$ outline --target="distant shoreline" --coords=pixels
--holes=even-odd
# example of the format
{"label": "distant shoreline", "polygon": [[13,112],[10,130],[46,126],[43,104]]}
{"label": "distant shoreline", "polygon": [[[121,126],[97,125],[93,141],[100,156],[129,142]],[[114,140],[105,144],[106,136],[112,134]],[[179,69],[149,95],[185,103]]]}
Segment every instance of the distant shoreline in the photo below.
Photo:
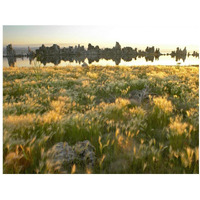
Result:
{"label": "distant shoreline", "polygon": [[[145,50],[143,50],[136,48],[129,47],[129,46],[125,47],[121,47],[120,43],[116,42],[112,48],[105,48],[103,49],[98,46],[93,46],[90,42],[87,47],[82,46],[79,44],[74,47],[73,46],[65,47],[61,48],[59,45],[55,44],[49,47],[45,46],[44,44],[34,51],[28,46],[28,53],[20,53],[15,50],[10,43],[6,48],[6,55],[3,57],[7,57],[9,65],[14,67],[16,62],[16,58],[22,58],[26,57],[30,59],[30,62],[36,58],[36,60],[41,62],[44,66],[48,63],[52,63],[57,66],[62,60],[65,61],[73,62],[74,60],[79,63],[86,65],[93,63],[94,61],[98,62],[102,59],[114,61],[116,65],[119,65],[122,59],[126,62],[130,62],[134,59],[143,58],[147,61],[151,61],[158,60],[160,56],[170,56],[176,60],[177,64],[181,64],[181,60],[185,63],[186,58],[191,56],[199,58],[199,53],[195,51],[191,52],[193,53],[188,52],[186,47],[183,49],[177,47],[176,50],[173,50],[169,53],[164,53],[160,52],[160,48],[156,48],[155,46],[149,47],[147,46]],[[85,63],[85,59],[88,59],[88,63]]]}

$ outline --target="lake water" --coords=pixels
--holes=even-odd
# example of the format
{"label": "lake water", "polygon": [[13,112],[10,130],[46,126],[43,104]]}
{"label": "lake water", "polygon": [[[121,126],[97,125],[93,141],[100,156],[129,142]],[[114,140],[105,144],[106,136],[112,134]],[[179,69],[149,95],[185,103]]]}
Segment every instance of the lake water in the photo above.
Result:
{"label": "lake water", "polygon": [[[99,59],[99,61],[94,61],[92,62],[87,59],[89,58],[83,59],[80,60],[82,61],[74,60],[69,61],[59,60],[53,63],[51,62],[47,62],[46,64],[42,64],[40,61],[36,61],[36,59],[32,60],[26,57],[22,58],[16,58],[16,61],[8,60],[8,58],[4,57],[3,60],[3,65],[4,67],[8,67],[14,63],[14,66],[19,67],[25,67],[44,66],[79,66],[83,64],[83,62],[85,62],[90,65],[103,66],[115,66],[116,62],[111,59],[109,60],[103,59]],[[172,56],[160,56],[158,60],[152,59],[154,60],[148,61],[144,57],[138,58],[137,56],[136,60],[134,57],[131,61],[124,61],[122,58],[119,63],[118,66],[127,66],[146,65],[199,65],[199,58],[191,56],[187,56],[185,60],[179,59],[181,60],[176,61],[176,59],[171,57]]]}

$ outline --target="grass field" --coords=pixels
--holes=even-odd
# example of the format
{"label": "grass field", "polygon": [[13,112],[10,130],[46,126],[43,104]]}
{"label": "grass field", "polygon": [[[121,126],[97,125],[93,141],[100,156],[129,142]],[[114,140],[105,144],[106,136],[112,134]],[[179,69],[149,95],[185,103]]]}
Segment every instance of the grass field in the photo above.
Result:
{"label": "grass field", "polygon": [[[175,66],[98,67],[51,67],[19,68],[3,68],[3,173],[9,173],[128,173],[199,173],[199,68],[191,66],[185,67]],[[88,154],[84,160],[73,159],[73,161],[65,163],[58,159],[56,165],[52,164],[53,160],[48,157],[55,150],[54,145],[61,142],[67,142],[68,147],[76,149],[78,142],[88,140],[93,147],[94,154]],[[92,155],[94,159],[94,163],[91,167],[86,164]]]}

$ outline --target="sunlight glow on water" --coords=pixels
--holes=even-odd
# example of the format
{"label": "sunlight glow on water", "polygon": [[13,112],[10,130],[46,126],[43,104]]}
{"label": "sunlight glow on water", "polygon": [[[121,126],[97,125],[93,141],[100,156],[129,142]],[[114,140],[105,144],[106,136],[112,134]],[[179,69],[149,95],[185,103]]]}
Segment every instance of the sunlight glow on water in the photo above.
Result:
{"label": "sunlight glow on water", "polygon": [[[176,64],[183,65],[199,65],[199,58],[193,57],[192,56],[185,58],[187,59],[183,62],[182,60],[176,61],[175,58],[171,58],[171,56],[160,56],[158,61],[154,59],[154,61],[153,62],[149,61],[146,61],[144,57],[135,59],[134,58],[130,61],[127,62],[122,59],[119,65],[120,66],[127,66],[146,65],[178,65]],[[19,58],[16,59],[15,67],[25,67],[44,66],[44,65],[43,64],[34,60],[30,61],[29,58],[24,57],[23,59]],[[87,58],[86,57],[85,62],[90,65],[103,66],[114,66],[116,65],[114,61],[113,60],[109,60],[101,59],[97,62],[95,61],[90,64],[89,63]],[[56,66],[79,66],[83,64],[83,62],[79,62],[73,61],[74,62],[67,61],[63,61],[63,60]],[[4,57],[3,60],[3,66],[5,67],[9,67],[8,60],[8,59]],[[47,63],[45,66],[55,66],[55,64],[51,63]]]}

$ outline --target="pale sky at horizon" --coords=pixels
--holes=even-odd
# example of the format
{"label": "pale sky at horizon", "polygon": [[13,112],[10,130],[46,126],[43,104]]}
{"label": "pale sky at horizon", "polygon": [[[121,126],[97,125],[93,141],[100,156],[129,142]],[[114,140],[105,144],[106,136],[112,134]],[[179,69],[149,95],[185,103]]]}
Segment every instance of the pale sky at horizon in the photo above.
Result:
{"label": "pale sky at horizon", "polygon": [[3,45],[5,46],[11,43],[14,46],[20,45],[27,46],[41,45],[42,44],[50,45],[55,43],[58,44],[74,45],[81,44],[87,46],[88,43],[102,47],[109,47],[114,46],[117,40],[122,46],[141,45],[157,45],[158,47],[164,45],[169,45],[182,47],[186,46],[192,49],[197,50],[199,49],[198,44],[199,30],[193,27],[192,28],[176,27],[149,27],[117,26],[53,26],[23,26],[3,26]]}

